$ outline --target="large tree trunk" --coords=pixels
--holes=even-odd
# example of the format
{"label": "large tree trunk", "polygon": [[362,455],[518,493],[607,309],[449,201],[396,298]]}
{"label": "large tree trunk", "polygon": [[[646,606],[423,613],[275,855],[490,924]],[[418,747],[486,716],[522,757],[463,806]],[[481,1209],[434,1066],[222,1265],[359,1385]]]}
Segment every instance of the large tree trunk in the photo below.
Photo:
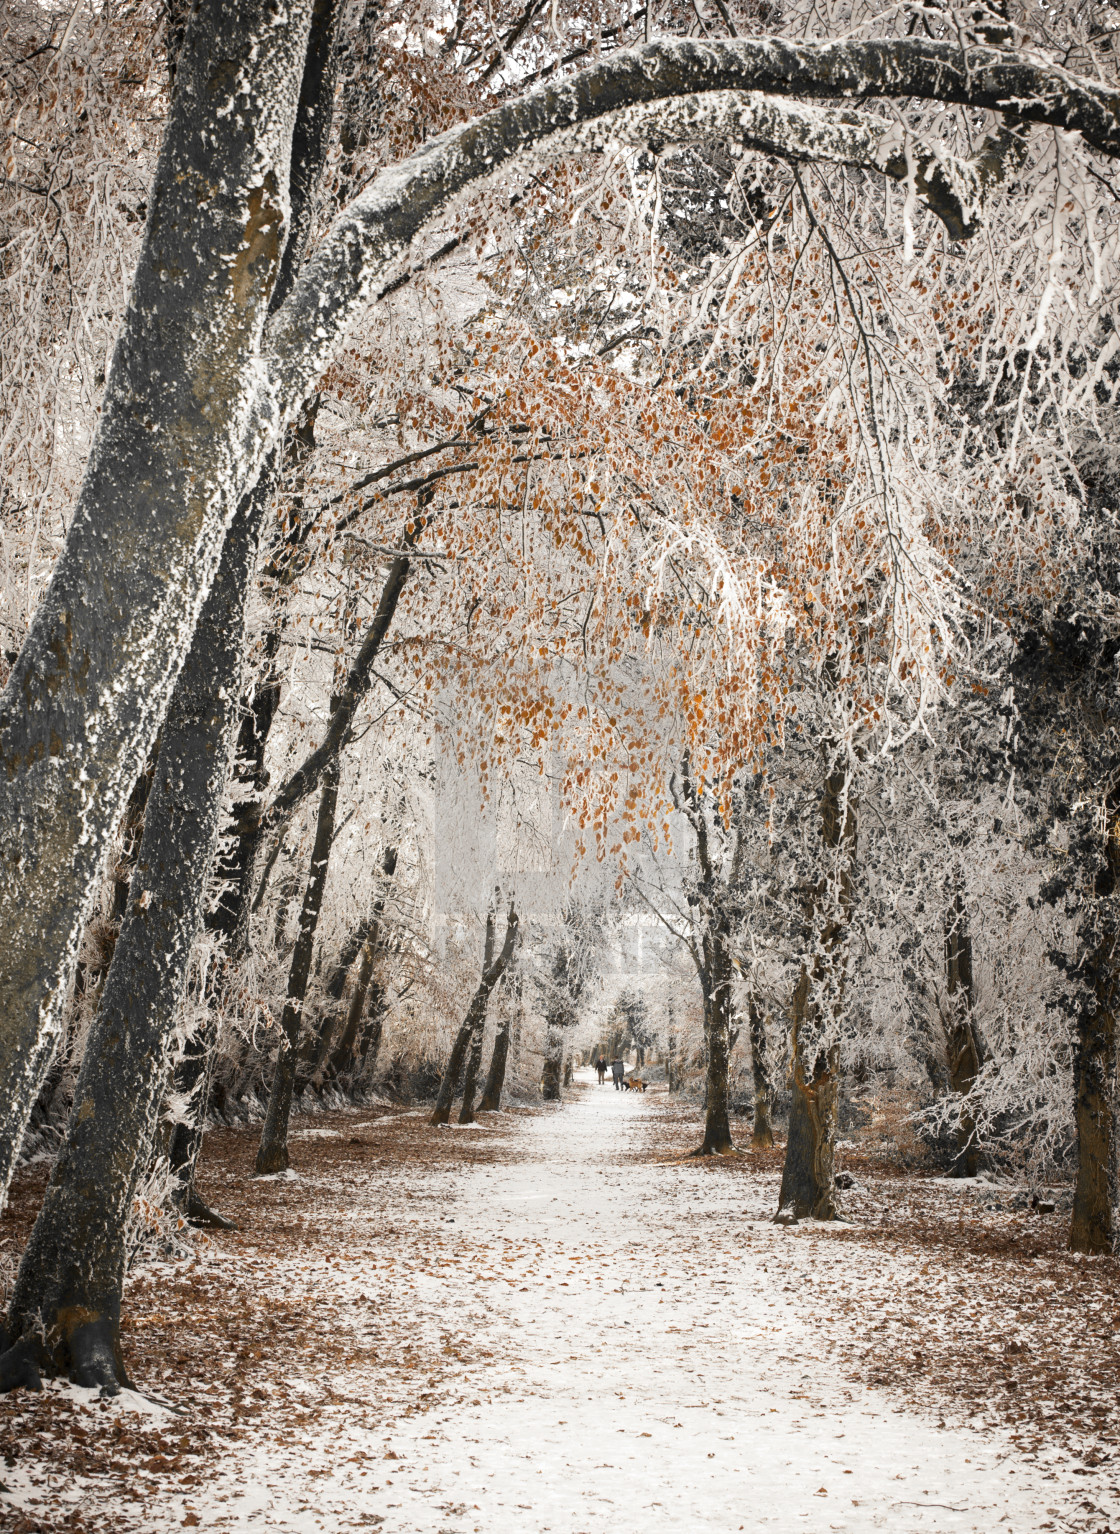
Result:
{"label": "large tree trunk", "polygon": [[322,905],[334,832],[340,768],[335,758],[323,772],[315,839],[296,943],[292,957],[274,1075],[255,1165],[258,1176],[287,1170],[290,1164],[287,1140],[299,1037],[318,921]]}
{"label": "large tree trunk", "polygon": [[754,1114],[751,1145],[756,1150],[772,1148],[774,1141],[771,1119],[772,1090],[767,1068],[765,1022],[762,1011],[752,995],[748,1005],[748,1015],[751,1050],[754,1105]]}
{"label": "large tree trunk", "polygon": [[[947,915],[945,943],[948,1018],[944,1020],[950,1089],[960,1097],[965,1097],[972,1089],[980,1068],[980,1056],[973,1020],[973,986],[972,947],[967,912],[958,892]],[[951,1175],[959,1177],[975,1177],[979,1169],[979,1147],[977,1143],[975,1122],[968,1112],[962,1112],[958,1125],[958,1153]]]}
{"label": "large tree trunk", "polygon": [[856,814],[847,771],[835,766],[826,776],[821,804],[821,838],[831,865],[824,880],[815,893],[811,918],[823,923],[816,955],[804,965],[794,994],[792,1010],[791,1109],[776,1222],[791,1223],[803,1218],[836,1219],[834,1168],[839,1099],[839,1048],[835,1038],[846,978],[846,933],[853,895],[852,862],[855,848]]}
{"label": "large tree trunk", "polygon": [[[280,683],[273,670],[280,637],[278,624],[264,637],[262,673],[242,708],[231,772],[238,795],[232,806],[230,827],[215,859],[220,895],[205,916],[206,927],[217,937],[224,954],[209,978],[204,1023],[189,1040],[175,1070],[174,1089],[180,1099],[192,1103],[192,1117],[175,1125],[169,1145],[169,1165],[177,1180],[179,1205],[193,1221],[230,1229],[233,1224],[207,1207],[195,1191],[195,1174],[203,1138],[219,1029],[218,1010],[229,967],[247,951],[252,877],[260,838],[261,798],[267,779],[264,762],[268,738],[280,703]],[[339,0],[314,0],[292,140],[289,173],[290,227],[268,309],[273,313],[288,296],[303,260],[330,142],[338,52]],[[313,450],[315,410],[304,411],[292,436],[291,453],[298,462]],[[267,464],[254,493],[262,519],[273,485],[274,463]],[[276,567],[275,547],[268,568]]]}
{"label": "large tree trunk", "polygon": [[[237,6],[199,0],[188,27],[149,205],[145,237],[82,491],[51,581],[8,682],[0,711],[0,817],[7,840],[0,874],[0,1069],[0,1196],[6,1192],[18,1147],[53,1046],[82,927],[98,886],[104,853],[163,717],[221,553],[227,527],[276,430],[275,406],[261,385],[260,338],[283,244],[291,137],[311,11],[310,0],[294,0],[279,22],[273,5],[253,0]],[[225,79],[238,80],[237,129],[232,132]]]}
{"label": "large tree trunk", "polygon": [[162,742],[126,913],[79,1075],[67,1136],[21,1264],[8,1311],[7,1336],[15,1344],[0,1360],[0,1388],[37,1383],[39,1370],[68,1370],[77,1383],[114,1392],[126,1381],[119,1339],[126,1228],[137,1176],[148,1154],[166,1078],[175,1018],[191,947],[199,926],[205,877],[214,855],[222,793],[236,718],[244,632],[245,601],[264,492],[238,512],[162,730]]}
{"label": "large tree trunk", "polygon": [[507,917],[506,932],[501,951],[494,956],[495,934],[494,912],[490,911],[487,921],[482,977],[454,1042],[448,1064],[441,1081],[434,1110],[429,1122],[436,1127],[449,1124],[451,1110],[468,1053],[472,1048],[476,1034],[480,1037],[484,1029],[490,994],[507,967],[512,956],[518,930],[518,917],[511,905]]}

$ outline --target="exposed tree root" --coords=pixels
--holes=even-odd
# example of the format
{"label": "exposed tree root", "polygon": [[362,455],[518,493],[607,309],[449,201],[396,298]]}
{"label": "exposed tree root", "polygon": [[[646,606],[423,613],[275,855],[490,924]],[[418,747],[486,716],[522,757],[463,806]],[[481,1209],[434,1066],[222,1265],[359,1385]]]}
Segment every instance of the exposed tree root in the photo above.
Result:
{"label": "exposed tree root", "polygon": [[213,1210],[201,1199],[192,1187],[188,1191],[185,1211],[187,1218],[192,1224],[205,1226],[230,1231],[237,1231],[239,1228],[237,1224]]}

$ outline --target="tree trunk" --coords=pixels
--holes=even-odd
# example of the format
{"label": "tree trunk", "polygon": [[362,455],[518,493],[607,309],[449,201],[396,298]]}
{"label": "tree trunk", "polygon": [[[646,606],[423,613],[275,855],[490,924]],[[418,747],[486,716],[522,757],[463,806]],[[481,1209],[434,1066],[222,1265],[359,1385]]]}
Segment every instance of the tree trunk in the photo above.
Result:
{"label": "tree trunk", "polygon": [[553,1009],[546,1020],[546,1036],[544,1058],[541,1077],[541,1100],[558,1102],[562,1100],[562,1073],[565,1033],[568,1017]]}
{"label": "tree trunk", "polygon": [[1094,925],[1103,918],[1105,930],[1083,975],[1089,989],[1078,1016],[1075,1064],[1075,1119],[1078,1141],[1078,1158],[1069,1244],[1072,1251],[1096,1255],[1120,1253],[1120,1096],[1120,1032],[1117,1025],[1120,977],[1116,962],[1118,943],[1115,902],[1120,891],[1120,848],[1116,795],[1109,795],[1105,864],[1096,877]]}
{"label": "tree trunk", "polygon": [[730,1126],[729,1068],[731,1044],[731,966],[727,932],[718,920],[712,922],[705,939],[704,1030],[707,1059],[704,1138],[695,1154],[701,1156],[730,1154],[734,1150]]}
{"label": "tree trunk", "polygon": [[804,964],[793,998],[790,1120],[776,1223],[793,1223],[802,1218],[837,1219],[834,1165],[839,1103],[839,1048],[835,1037],[845,986],[846,930],[853,897],[852,861],[856,835],[856,813],[847,770],[835,766],[826,776],[821,804],[821,839],[826,852],[833,854],[827,876],[814,893],[810,918],[822,923],[818,949],[811,963]]}
{"label": "tree trunk", "polygon": [[806,1023],[813,1015],[812,982],[808,968],[803,968],[793,999],[793,1060],[791,1074],[791,1107],[777,1218],[778,1223],[792,1223],[807,1217],[825,1220],[835,1219],[834,1165],[839,1096],[836,1064],[837,1046],[817,1048],[809,1060],[802,1041]]}
{"label": "tree trunk", "polygon": [[[367,923],[361,948],[359,972],[340,1037],[331,1051],[330,1044],[331,1030],[325,1030],[320,1052],[320,1063],[329,1051],[328,1062],[325,1068],[319,1063],[316,1071],[326,1077],[335,1077],[352,1068],[358,1050],[360,1030],[381,936],[381,922],[387,894],[383,887],[376,898]],[[385,849],[382,860],[382,872],[386,879],[391,879],[396,871],[398,848],[393,846]]]}
{"label": "tree trunk", "polygon": [[265,1175],[287,1170],[290,1164],[287,1140],[295,1073],[296,1055],[316,933],[325,887],[334,830],[339,781],[339,764],[335,758],[323,772],[315,839],[296,943],[290,968],[286,1002],[282,1018],[276,1065],[255,1165],[257,1175]]}
{"label": "tree trunk", "polygon": [[[947,916],[945,944],[948,1015],[945,1027],[950,1089],[962,1098],[970,1092],[980,1069],[980,1059],[973,1021],[973,986],[972,947],[967,912],[958,892]],[[962,1112],[958,1125],[958,1154],[951,1173],[954,1177],[975,1177],[979,1169],[979,1149],[976,1138],[976,1125],[970,1114]]]}
{"label": "tree trunk", "polygon": [[1110,938],[1092,959],[1096,985],[1079,1018],[1075,1066],[1075,1119],[1078,1147],[1077,1169],[1069,1243],[1071,1251],[1095,1255],[1115,1255],[1120,1249],[1120,1126],[1118,1122],[1118,1035],[1112,963],[1115,938]]}
{"label": "tree trunk", "polygon": [[[219,1026],[217,1008],[229,966],[239,960],[248,948],[251,884],[260,837],[261,798],[267,779],[264,762],[268,738],[280,703],[280,683],[273,670],[280,637],[278,624],[266,636],[263,647],[263,673],[242,709],[231,771],[238,796],[231,807],[232,826],[215,859],[220,894],[205,918],[207,928],[218,937],[224,952],[208,987],[205,1022],[188,1042],[175,1071],[174,1089],[181,1098],[194,1103],[193,1119],[175,1124],[169,1147],[169,1164],[178,1181],[180,1206],[192,1220],[221,1228],[234,1228],[230,1222],[207,1207],[195,1191],[195,1174],[203,1140]],[[337,68],[337,35],[341,8],[339,0],[314,0],[292,139],[289,168],[290,226],[268,308],[272,314],[288,296],[305,254],[316,200],[329,149]],[[306,457],[314,447],[314,410],[305,412],[293,437],[295,455]],[[275,459],[266,464],[253,494],[262,514],[272,493]]]}
{"label": "tree trunk", "polygon": [[[281,19],[263,0],[237,5],[198,0],[188,26],[152,192],[143,244],[83,486],[58,562],[4,693],[0,714],[0,815],[8,842],[0,869],[0,942],[7,959],[0,973],[0,1195],[5,1195],[22,1134],[50,1057],[82,927],[99,884],[105,849],[158,731],[219,560],[227,528],[276,431],[275,405],[261,386],[260,339],[282,247],[287,188],[270,166],[286,172],[311,10],[310,0],[294,0]],[[225,78],[238,80],[237,129],[231,132]]]}
{"label": "tree trunk", "polygon": [[478,1112],[496,1112],[500,1109],[510,1045],[511,1022],[507,1017],[498,1028],[495,1037],[489,1070]]}
{"label": "tree trunk", "polygon": [[518,918],[511,905],[508,912],[506,933],[501,951],[494,958],[495,931],[493,910],[488,914],[482,977],[454,1043],[449,1061],[440,1084],[436,1104],[429,1122],[436,1127],[449,1124],[451,1109],[468,1052],[472,1048],[475,1033],[481,1034],[484,1029],[489,996],[507,967],[513,952],[518,930]]}
{"label": "tree trunk", "polygon": [[169,1061],[174,1021],[193,941],[200,924],[204,884],[216,843],[221,800],[236,718],[244,635],[245,600],[265,493],[239,510],[228,536],[221,569],[208,597],[167,715],[127,910],[79,1074],[67,1136],[20,1267],[10,1302],[6,1335],[16,1345],[0,1359],[0,1388],[38,1383],[38,1372],[68,1370],[75,1382],[114,1393],[126,1382],[119,1338],[126,1230],[136,1180],[149,1152]]}
{"label": "tree trunk", "polygon": [[372,979],[378,944],[378,932],[376,928],[367,935],[361,952],[357,974],[348,1003],[342,1032],[324,1073],[324,1079],[334,1078],[351,1072],[357,1055],[361,1027]]}
{"label": "tree trunk", "polygon": [[386,1008],[384,989],[375,978],[370,988],[366,1025],[359,1042],[357,1067],[354,1075],[357,1080],[371,1081],[377,1062],[383,1035],[383,1025]]}
{"label": "tree trunk", "polygon": [[753,1150],[772,1149],[774,1142],[771,1119],[772,1090],[767,1068],[765,1026],[763,1013],[752,995],[749,1001],[749,1029],[752,1057],[752,1068],[754,1103],[754,1117],[751,1143]]}
{"label": "tree trunk", "polygon": [[463,1099],[458,1120],[459,1125],[467,1125],[476,1122],[474,1099],[476,1094],[478,1077],[480,1067],[484,1035],[484,1026],[479,1026],[474,1032],[467,1061],[463,1084]]}

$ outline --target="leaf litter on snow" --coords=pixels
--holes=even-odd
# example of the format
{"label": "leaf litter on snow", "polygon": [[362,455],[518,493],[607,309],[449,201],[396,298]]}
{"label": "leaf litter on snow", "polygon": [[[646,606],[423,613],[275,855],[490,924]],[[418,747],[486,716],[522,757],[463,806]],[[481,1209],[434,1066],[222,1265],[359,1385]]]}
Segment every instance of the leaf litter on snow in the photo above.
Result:
{"label": "leaf litter on snow", "polygon": [[[418,1113],[325,1115],[331,1133],[298,1140],[296,1183],[253,1179],[254,1133],[217,1129],[208,1138],[200,1191],[243,1228],[202,1237],[191,1260],[143,1268],[128,1284],[123,1346],[139,1393],[110,1402],[56,1383],[39,1396],[18,1392],[0,1401],[0,1526],[16,1531],[135,1531],[176,1527],[238,1528],[263,1520],[281,1529],[382,1527],[422,1504],[452,1528],[471,1528],[476,1503],[447,1497],[446,1437],[451,1423],[464,1467],[482,1473],[465,1426],[509,1404],[516,1419],[539,1408],[556,1380],[580,1372],[580,1353],[565,1352],[563,1330],[538,1357],[500,1329],[508,1304],[672,1304],[663,1336],[687,1358],[710,1341],[727,1305],[744,1333],[786,1348],[788,1409],[811,1415],[821,1373],[842,1381],[854,1407],[867,1387],[933,1423],[967,1424],[979,1444],[997,1430],[1055,1491],[1032,1527],[1092,1531],[1110,1528],[1116,1477],[1118,1354],[1115,1262],[1078,1262],[1062,1250],[1062,1218],[986,1210],[974,1195],[868,1155],[846,1158],[859,1183],[845,1198],[852,1224],[773,1227],[780,1154],[651,1168],[648,1237],[643,1206],[616,1246],[600,1226],[535,1224],[559,1216],[556,1196],[510,1182],[484,1212],[464,1197],[466,1170],[519,1163],[531,1109],[488,1120],[486,1137],[440,1135]],[[638,1201],[648,1166],[688,1149],[698,1133],[694,1115],[658,1100],[642,1105],[615,1158],[633,1172],[623,1203]],[[729,1412],[700,1377],[630,1436],[682,1444],[693,1417]],[[23,1173],[2,1228],[6,1254],[19,1251],[42,1193],[41,1169]],[[749,1312],[738,1313],[738,1263],[747,1250],[761,1260],[767,1291]],[[815,1358],[797,1352],[765,1306],[799,1313],[813,1330]],[[607,1209],[620,1177],[607,1165],[593,1173]]]}

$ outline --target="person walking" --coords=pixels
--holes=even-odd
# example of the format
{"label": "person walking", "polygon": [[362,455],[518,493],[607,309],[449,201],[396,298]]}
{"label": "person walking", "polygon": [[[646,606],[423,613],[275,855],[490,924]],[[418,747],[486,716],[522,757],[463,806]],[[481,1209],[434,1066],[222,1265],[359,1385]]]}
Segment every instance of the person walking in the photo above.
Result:
{"label": "person walking", "polygon": [[607,1065],[605,1057],[601,1055],[597,1058],[596,1067],[598,1077],[598,1081],[600,1085],[604,1084]]}
{"label": "person walking", "polygon": [[616,1057],[611,1063],[612,1080],[615,1090],[623,1090],[625,1072],[625,1065],[622,1059]]}

